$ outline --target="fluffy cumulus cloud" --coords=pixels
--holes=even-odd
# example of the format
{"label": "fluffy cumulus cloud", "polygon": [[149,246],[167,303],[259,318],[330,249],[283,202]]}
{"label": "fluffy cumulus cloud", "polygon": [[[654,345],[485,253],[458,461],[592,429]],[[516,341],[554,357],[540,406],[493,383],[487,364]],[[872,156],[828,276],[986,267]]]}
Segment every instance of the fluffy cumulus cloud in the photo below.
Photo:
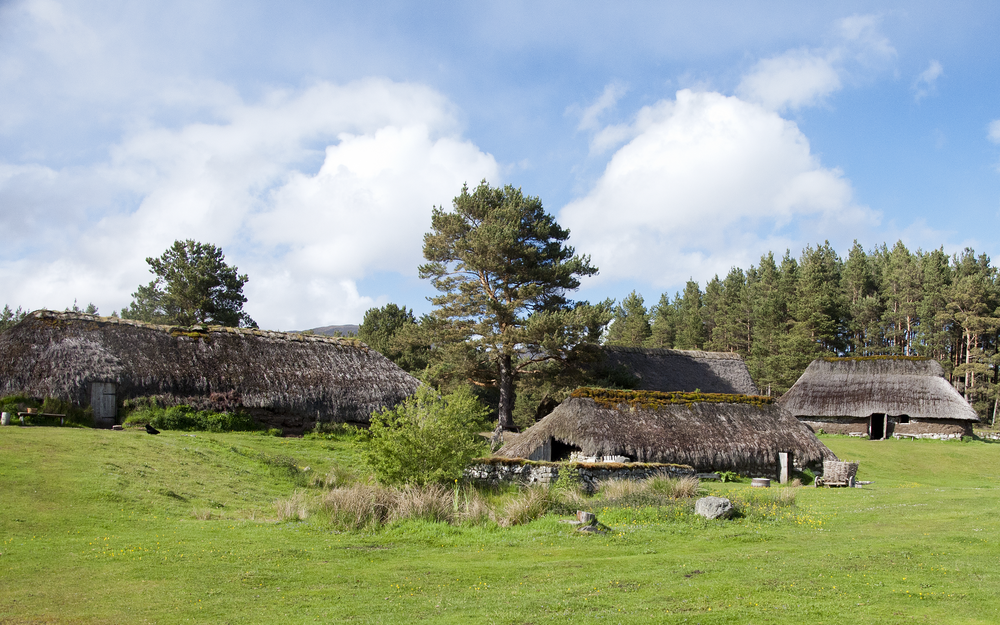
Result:
{"label": "fluffy cumulus cloud", "polygon": [[412,275],[420,258],[421,233],[427,229],[432,205],[446,205],[465,182],[497,177],[497,162],[461,136],[450,103],[434,90],[418,85],[371,79],[340,85],[322,82],[300,91],[273,91],[254,103],[238,101],[216,111],[212,122],[188,123],[175,128],[155,124],[128,134],[99,163],[64,167],[0,164],[0,203],[22,209],[0,214],[0,227],[13,239],[26,244],[7,248],[0,258],[0,280],[9,301],[61,307],[71,295],[101,303],[127,303],[129,292],[150,279],[143,258],[163,251],[175,238],[192,238],[222,246],[229,260],[250,275],[248,312],[269,328],[290,328],[357,320],[381,293],[358,293],[357,281],[382,270]]}
{"label": "fluffy cumulus cloud", "polygon": [[747,266],[768,250],[779,250],[828,238],[841,244],[878,221],[878,215],[853,202],[851,185],[838,170],[823,167],[795,123],[782,118],[768,106],[713,92],[681,91],[674,98],[643,109],[630,128],[616,130],[632,137],[612,158],[591,192],[563,208],[560,221],[571,229],[574,243],[579,251],[591,254],[604,279],[646,279],[660,286],[677,285],[692,276],[702,281],[715,273],[724,275],[731,266]]}
{"label": "fluffy cumulus cloud", "polygon": [[888,61],[895,58],[896,52],[879,30],[879,18],[875,16],[854,16],[837,21],[832,44],[816,49],[803,48],[792,50],[758,61],[742,79],[735,92],[741,97],[773,110],[793,110],[822,103],[828,96],[842,88],[845,79],[856,80],[868,72],[883,68]]}
{"label": "fluffy cumulus cloud", "polygon": [[813,53],[807,50],[798,50],[758,62],[751,73],[744,77],[738,88],[738,92],[744,97],[776,110],[788,108],[794,109],[814,104],[841,88],[841,80],[831,58]]}

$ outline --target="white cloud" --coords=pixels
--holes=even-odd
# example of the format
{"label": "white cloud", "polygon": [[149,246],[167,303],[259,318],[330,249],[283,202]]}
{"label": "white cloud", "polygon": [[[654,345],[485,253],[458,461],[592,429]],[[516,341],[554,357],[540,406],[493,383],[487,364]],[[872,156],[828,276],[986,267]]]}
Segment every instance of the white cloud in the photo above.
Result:
{"label": "white cloud", "polygon": [[1000,120],[993,120],[988,126],[988,137],[991,142],[1000,144]]}
{"label": "white cloud", "polygon": [[45,242],[44,249],[8,250],[0,255],[0,284],[9,300],[32,306],[64,306],[75,297],[107,307],[107,301],[123,306],[132,290],[150,279],[143,258],[160,253],[176,238],[192,238],[222,246],[231,262],[250,275],[247,310],[265,327],[290,328],[357,320],[378,294],[359,295],[356,282],[380,270],[412,274],[420,257],[421,235],[428,227],[432,205],[447,205],[463,183],[498,177],[495,159],[461,138],[450,103],[437,92],[419,85],[372,79],[339,85],[322,82],[300,91],[274,91],[255,104],[239,102],[217,112],[220,121],[189,123],[174,130],[156,125],[129,135],[112,148],[108,160],[96,165],[62,168],[0,165],[0,201],[30,209],[2,212],[0,225],[18,241]]}
{"label": "white cloud", "polygon": [[841,88],[841,82],[837,72],[830,60],[805,50],[798,50],[758,62],[751,72],[743,78],[736,92],[743,97],[774,110],[795,109],[814,104]]}
{"label": "white cloud", "polygon": [[614,107],[617,102],[627,91],[625,85],[617,82],[612,82],[607,85],[600,96],[590,105],[584,108],[580,113],[580,121],[578,126],[578,130],[592,130],[599,127],[599,117],[606,111]]}
{"label": "white cloud", "polygon": [[912,87],[915,92],[915,101],[919,102],[920,100],[934,92],[936,88],[936,81],[943,73],[943,67],[941,63],[936,60],[931,60],[928,66],[915,80]]}
{"label": "white cloud", "polygon": [[815,49],[800,48],[758,61],[743,78],[735,90],[741,98],[777,111],[793,110],[822,103],[830,95],[840,90],[846,79],[853,79],[867,71],[878,70],[897,55],[895,50],[879,30],[880,19],[875,16],[865,15],[845,18],[837,22],[835,30],[835,41],[832,45]]}
{"label": "white cloud", "polygon": [[563,207],[559,221],[571,229],[573,243],[579,251],[591,254],[604,279],[644,279],[661,286],[681,283],[692,276],[703,279],[756,261],[761,253],[828,239],[850,241],[861,231],[878,223],[879,215],[853,202],[851,186],[839,170],[823,167],[810,150],[809,142],[794,123],[757,104],[711,92],[679,91],[673,101],[669,99],[642,110],[630,130],[634,138],[616,152],[590,194]]}

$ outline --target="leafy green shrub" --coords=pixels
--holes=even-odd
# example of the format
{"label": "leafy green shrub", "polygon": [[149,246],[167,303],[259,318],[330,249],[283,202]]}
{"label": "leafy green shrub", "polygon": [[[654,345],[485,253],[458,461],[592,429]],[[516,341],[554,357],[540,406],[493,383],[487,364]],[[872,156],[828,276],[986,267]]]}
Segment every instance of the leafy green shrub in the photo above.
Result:
{"label": "leafy green shrub", "polygon": [[720,471],[717,473],[721,482],[739,482],[743,480],[743,477],[739,473],[732,471]]}
{"label": "leafy green shrub", "polygon": [[443,397],[429,387],[422,386],[417,393],[395,407],[372,415],[366,454],[379,482],[387,484],[405,484],[451,483],[462,477],[463,471],[472,459],[487,452],[487,445],[476,435],[481,429],[488,429],[487,416],[489,411],[479,402],[468,388],[463,388]]}
{"label": "leafy green shrub", "polygon": [[[39,413],[65,415],[65,423],[80,426],[93,427],[93,412],[91,407],[81,407],[73,403],[49,397],[41,401],[22,394],[0,398],[0,412],[9,412],[13,423],[18,422],[17,412],[23,412],[30,408]],[[61,424],[59,417],[47,417],[40,414],[25,416],[25,425],[34,425],[57,426]]]}
{"label": "leafy green shrub", "polygon": [[334,422],[317,422],[313,429],[305,434],[303,438],[312,439],[339,440],[363,440],[367,435],[367,430],[346,423]]}
{"label": "leafy green shrub", "polygon": [[806,485],[815,484],[815,475],[809,468],[804,468],[799,474],[799,478],[802,483]]}
{"label": "leafy green shrub", "polygon": [[182,405],[165,408],[160,407],[154,398],[139,398],[125,402],[125,407],[132,410],[124,421],[124,425],[143,426],[148,424],[155,428],[165,430],[224,432],[243,431],[258,431],[264,428],[244,412],[224,412],[200,411],[186,405]]}

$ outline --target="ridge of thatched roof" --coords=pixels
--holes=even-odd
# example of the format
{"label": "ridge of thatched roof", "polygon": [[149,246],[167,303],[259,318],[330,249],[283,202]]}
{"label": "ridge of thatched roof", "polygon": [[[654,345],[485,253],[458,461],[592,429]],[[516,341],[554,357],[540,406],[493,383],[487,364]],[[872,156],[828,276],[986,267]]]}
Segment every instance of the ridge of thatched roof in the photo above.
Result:
{"label": "ridge of thatched roof", "polygon": [[203,406],[207,400],[217,409],[258,408],[320,420],[366,422],[372,411],[394,405],[414,392],[419,382],[376,351],[356,339],[218,326],[166,326],[80,313],[39,310],[0,335],[0,395],[22,393],[39,397],[51,396],[83,405],[90,403],[90,382],[115,382],[119,398],[156,396],[168,404],[188,403]]}
{"label": "ridge of thatched roof", "polygon": [[792,388],[782,396],[778,403],[793,415],[799,417],[867,417],[873,414],[904,415],[918,419],[949,419],[965,421],[979,421],[978,416],[969,404],[945,378],[941,365],[934,360],[902,357],[883,358],[821,359],[813,361]]}
{"label": "ridge of thatched roof", "polygon": [[764,396],[736,394],[689,392],[670,392],[612,389],[592,387],[580,387],[571,392],[570,397],[594,399],[601,406],[611,408],[623,406],[653,410],[665,405],[676,404],[690,405],[696,403],[734,403],[756,405],[764,405],[774,403],[774,398]]}
{"label": "ridge of thatched roof", "polygon": [[701,470],[731,470],[743,473],[773,472],[778,452],[792,452],[800,465],[837,458],[807,427],[775,404],[721,403],[664,404],[653,409],[620,404],[616,407],[607,407],[588,397],[570,397],[559,405],[552,413],[516,437],[499,451],[500,456],[526,458],[550,440],[579,447],[586,456],[625,455],[642,462],[660,462],[686,464]]}
{"label": "ridge of thatched roof", "polygon": [[758,391],[741,356],[735,353],[672,349],[604,346],[607,364],[613,367],[622,367],[639,379],[638,390],[644,390],[670,392],[675,391],[757,395]]}

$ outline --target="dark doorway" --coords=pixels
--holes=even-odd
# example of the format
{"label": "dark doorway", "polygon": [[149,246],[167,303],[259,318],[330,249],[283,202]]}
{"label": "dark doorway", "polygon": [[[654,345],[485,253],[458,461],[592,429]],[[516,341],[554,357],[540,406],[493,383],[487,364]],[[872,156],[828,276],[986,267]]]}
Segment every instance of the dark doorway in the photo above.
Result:
{"label": "dark doorway", "polygon": [[560,461],[569,460],[571,454],[575,452],[581,452],[582,450],[578,447],[573,445],[567,444],[553,438],[552,443],[551,459],[555,462]]}
{"label": "dark doorway", "polygon": [[882,440],[885,438],[886,414],[873,414],[870,418],[869,436],[871,440]]}

